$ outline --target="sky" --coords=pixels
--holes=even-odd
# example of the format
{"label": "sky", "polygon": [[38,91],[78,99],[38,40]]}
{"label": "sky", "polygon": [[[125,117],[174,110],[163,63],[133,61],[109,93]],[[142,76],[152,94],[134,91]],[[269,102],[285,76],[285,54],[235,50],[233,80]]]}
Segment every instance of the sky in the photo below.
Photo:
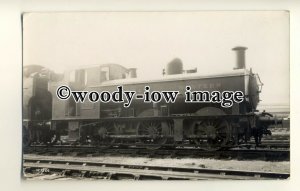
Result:
{"label": "sky", "polygon": [[258,73],[264,85],[260,96],[262,105],[289,105],[289,13],[285,11],[202,11],[198,12],[97,12],[41,13],[28,13],[23,16],[23,65],[41,65],[57,72],[62,72],[67,69],[90,65],[97,65],[109,63],[115,63],[128,67],[135,67],[139,78],[161,78],[163,67],[176,57],[181,59],[185,69],[191,69],[197,66],[199,74],[219,73],[231,71],[235,64],[236,59],[235,54],[231,49],[236,46],[248,46],[246,53],[246,68],[252,68],[254,73]]}

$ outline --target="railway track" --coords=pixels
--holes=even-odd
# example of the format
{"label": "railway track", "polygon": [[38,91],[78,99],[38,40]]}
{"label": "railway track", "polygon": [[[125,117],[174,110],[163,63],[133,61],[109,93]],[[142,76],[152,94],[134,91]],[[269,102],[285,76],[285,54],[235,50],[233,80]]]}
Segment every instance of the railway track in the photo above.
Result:
{"label": "railway track", "polygon": [[122,179],[145,180],[196,180],[219,179],[251,180],[264,179],[287,179],[290,175],[287,173],[261,172],[232,170],[197,168],[186,168],[167,166],[138,165],[126,164],[120,164],[101,162],[95,162],[87,160],[67,160],[51,158],[47,159],[36,157],[24,156],[23,161],[24,178],[30,179],[31,178],[43,174],[52,174],[56,173],[59,177],[82,177],[104,179],[118,180]]}
{"label": "railway track", "polygon": [[276,161],[288,161],[290,157],[289,149],[284,149],[284,150],[264,148],[249,149],[239,148],[227,150],[211,151],[207,151],[199,149],[186,147],[187,148],[181,148],[171,149],[165,148],[154,150],[150,150],[146,148],[134,147],[115,147],[105,148],[89,146],[82,146],[58,145],[50,147],[39,145],[41,146],[36,146],[28,147],[23,150],[24,154],[52,155],[53,156],[57,155],[60,156],[105,156],[103,155],[109,156],[113,155],[130,156],[136,157],[137,156],[155,157],[162,158],[168,157],[187,158],[205,158],[226,159],[253,160]]}
{"label": "railway track", "polygon": [[[29,146],[23,147],[26,149],[30,148],[47,147],[59,147],[57,146],[66,147],[92,147],[97,148],[95,147],[102,148],[124,147],[131,147],[146,148],[154,150],[158,150],[158,148],[187,148],[192,147],[196,148],[200,150],[206,150],[200,147],[195,147],[195,145],[188,145],[188,144],[183,146],[179,144],[180,145],[172,144],[165,144],[160,147],[156,147],[156,145],[142,145],[143,144],[137,145],[127,144],[121,143],[123,144],[112,144],[100,146],[85,145],[69,144],[46,145],[44,144],[36,144]],[[246,144],[242,144],[237,147],[242,148],[257,148],[255,147],[262,148],[268,148],[281,149],[285,149],[290,148],[290,144],[289,140],[265,140],[258,146],[256,146],[254,141],[251,141]],[[229,149],[233,147],[231,147],[224,147],[224,149]]]}

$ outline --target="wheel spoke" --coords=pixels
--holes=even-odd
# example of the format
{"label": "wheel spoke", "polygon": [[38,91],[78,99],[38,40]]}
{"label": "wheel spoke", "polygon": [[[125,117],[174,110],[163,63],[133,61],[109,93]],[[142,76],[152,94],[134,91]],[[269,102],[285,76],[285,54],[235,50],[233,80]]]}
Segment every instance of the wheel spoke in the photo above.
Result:
{"label": "wheel spoke", "polygon": [[139,135],[146,135],[150,136],[146,138],[141,138],[140,141],[146,144],[151,144],[146,148],[153,149],[157,149],[161,147],[162,145],[166,143],[167,139],[166,137],[162,137],[162,129],[161,122],[155,121],[144,121],[137,124],[137,131]]}
{"label": "wheel spoke", "polygon": [[220,148],[224,145],[226,144],[229,139],[228,129],[229,127],[228,122],[224,119],[215,119],[217,120],[210,119],[206,119],[208,120],[201,121],[197,121],[193,123],[194,132],[196,136],[206,135],[207,138],[199,138],[194,139],[195,143],[199,145],[203,145],[203,142],[209,150],[216,150]]}
{"label": "wheel spoke", "polygon": [[215,128],[218,129],[221,127],[222,127],[222,122],[221,124],[222,120],[218,120],[215,125]]}

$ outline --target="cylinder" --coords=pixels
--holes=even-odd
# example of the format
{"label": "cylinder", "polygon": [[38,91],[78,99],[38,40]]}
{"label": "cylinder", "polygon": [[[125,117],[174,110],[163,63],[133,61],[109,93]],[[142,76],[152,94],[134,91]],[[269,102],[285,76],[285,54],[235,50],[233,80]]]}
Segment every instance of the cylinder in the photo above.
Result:
{"label": "cylinder", "polygon": [[246,68],[245,57],[245,52],[247,49],[247,47],[236,47],[231,50],[236,51],[236,64],[234,68],[235,69],[244,69]]}

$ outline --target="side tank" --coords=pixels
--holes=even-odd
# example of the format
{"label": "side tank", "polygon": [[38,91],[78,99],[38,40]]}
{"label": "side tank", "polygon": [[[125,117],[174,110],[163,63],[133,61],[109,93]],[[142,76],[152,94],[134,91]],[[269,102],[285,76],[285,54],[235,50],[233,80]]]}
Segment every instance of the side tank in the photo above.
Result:
{"label": "side tank", "polygon": [[[96,119],[108,117],[128,117],[139,116],[144,110],[153,109],[160,111],[156,115],[192,114],[205,107],[213,107],[222,109],[225,113],[235,115],[240,114],[244,114],[255,111],[259,101],[260,86],[261,84],[259,80],[258,75],[253,73],[252,70],[245,69],[245,47],[239,47],[232,49],[237,52],[237,61],[238,63],[233,71],[211,75],[202,76],[196,73],[186,73],[184,72],[181,60],[176,58],[167,64],[165,76],[161,78],[152,80],[143,80],[136,78],[136,73],[135,69],[127,69],[120,65],[114,64],[109,64],[79,69],[65,72],[63,81],[51,83],[49,89],[54,95],[58,86],[63,85],[68,85],[72,90],[89,91],[95,91],[99,92],[106,91],[113,92],[117,90],[117,86],[122,85],[125,91],[134,91],[138,94],[143,94],[145,91],[145,86],[149,86],[151,91],[180,91],[175,103],[167,104],[162,101],[156,104],[150,103],[144,103],[143,100],[134,98],[130,108],[124,108],[123,103],[117,104],[112,102],[106,103],[99,103],[101,102],[92,103],[87,100],[83,103],[75,103],[73,99],[62,101],[55,96],[53,98],[53,109],[52,114],[53,120],[86,119]],[[186,86],[190,86],[192,91],[217,91],[221,92],[226,91],[242,91],[245,96],[245,101],[240,104],[235,104],[230,108],[221,108],[220,104],[202,103],[185,103],[185,98]],[[242,56],[239,55],[241,52]]]}

